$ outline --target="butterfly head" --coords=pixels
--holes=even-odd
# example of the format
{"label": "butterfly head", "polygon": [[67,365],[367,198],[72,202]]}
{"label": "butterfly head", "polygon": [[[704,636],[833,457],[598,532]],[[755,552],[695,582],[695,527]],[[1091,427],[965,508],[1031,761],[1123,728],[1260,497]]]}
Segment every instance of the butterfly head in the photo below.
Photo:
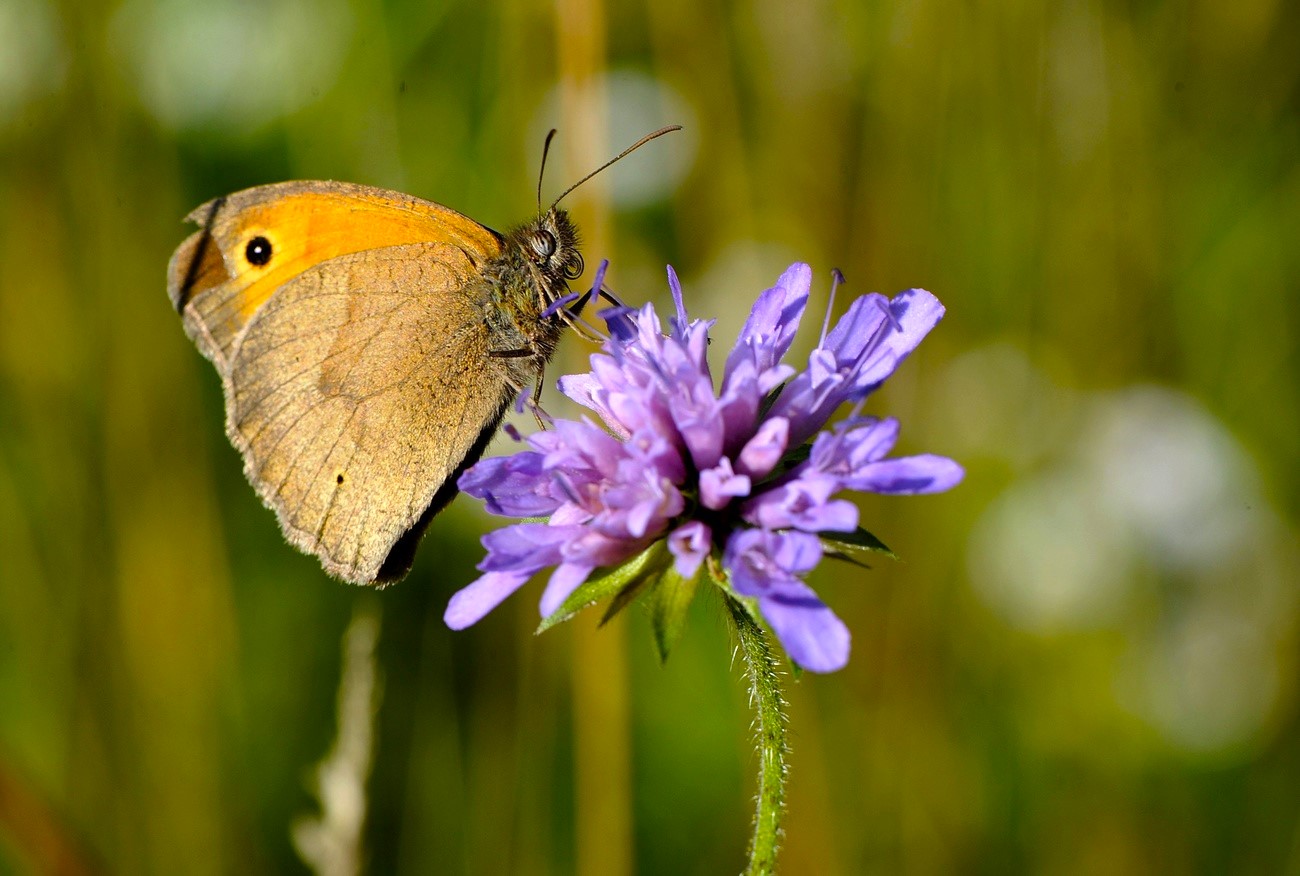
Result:
{"label": "butterfly head", "polygon": [[552,288],[562,288],[567,281],[574,280],[581,275],[584,269],[584,262],[579,249],[578,231],[565,210],[553,207],[524,230],[523,249],[529,261],[549,282]]}

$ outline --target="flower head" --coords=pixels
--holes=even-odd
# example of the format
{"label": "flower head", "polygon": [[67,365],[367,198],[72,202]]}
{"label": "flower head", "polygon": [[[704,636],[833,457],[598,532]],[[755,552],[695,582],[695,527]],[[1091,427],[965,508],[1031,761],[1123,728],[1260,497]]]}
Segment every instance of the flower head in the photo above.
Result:
{"label": "flower head", "polygon": [[756,301],[715,387],[706,356],[712,322],[688,319],[676,274],[668,270],[676,311],[667,336],[652,305],[604,311],[610,337],[585,374],[560,378],[560,390],[598,415],[604,428],[588,420],[560,422],[527,440],[531,448],[510,456],[483,460],[461,475],[460,489],[483,500],[491,513],[516,517],[550,517],[546,523],[518,523],[486,535],[481,577],[451,598],[446,622],[457,630],[477,621],[539,570],[555,567],[541,599],[542,616],[553,616],[597,568],[617,567],[662,542],[665,560],[644,574],[675,573],[677,583],[694,580],[710,557],[721,570],[721,585],[755,605],[795,663],[823,673],[843,667],[849,655],[849,630],[803,580],[831,546],[862,544],[856,505],[836,496],[846,490],[909,495],[946,490],[961,480],[962,470],[954,461],[934,455],[888,458],[898,433],[898,421],[853,415],[828,430],[827,421],[845,403],[860,403],[889,376],[943,315],[943,306],[927,291],[912,288],[892,298],[872,294],[855,300],[835,326],[825,329],[802,372],[783,363],[807,304],[812,270],[796,262]]}

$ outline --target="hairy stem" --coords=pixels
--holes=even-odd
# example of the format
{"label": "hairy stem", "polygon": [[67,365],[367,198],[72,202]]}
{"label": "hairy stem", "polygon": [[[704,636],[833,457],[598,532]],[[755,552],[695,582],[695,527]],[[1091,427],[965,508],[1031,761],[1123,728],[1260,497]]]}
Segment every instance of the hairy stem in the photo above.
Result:
{"label": "hairy stem", "polygon": [[786,772],[786,719],[777,662],[770,649],[766,633],[754,620],[744,606],[730,595],[725,599],[736,631],[750,689],[750,700],[755,712],[754,726],[759,758],[759,772],[753,835],[751,839],[746,876],[767,876],[774,873],[785,806],[784,796]]}

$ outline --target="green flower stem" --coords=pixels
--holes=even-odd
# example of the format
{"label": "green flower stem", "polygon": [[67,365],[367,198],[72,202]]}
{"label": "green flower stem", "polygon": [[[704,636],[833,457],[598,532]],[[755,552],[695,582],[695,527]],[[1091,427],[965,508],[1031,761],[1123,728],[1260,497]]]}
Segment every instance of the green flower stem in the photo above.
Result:
{"label": "green flower stem", "polygon": [[745,876],[767,876],[774,873],[785,807],[784,795],[786,772],[786,719],[777,663],[769,647],[767,635],[736,597],[726,595],[725,600],[736,630],[750,688],[750,700],[756,711],[755,725],[760,765],[753,833]]}

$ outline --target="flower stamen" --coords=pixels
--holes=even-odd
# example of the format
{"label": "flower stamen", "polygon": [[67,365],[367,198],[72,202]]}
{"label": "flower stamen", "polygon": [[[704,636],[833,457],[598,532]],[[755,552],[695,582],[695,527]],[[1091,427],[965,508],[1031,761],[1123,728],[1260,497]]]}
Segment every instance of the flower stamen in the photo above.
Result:
{"label": "flower stamen", "polygon": [[846,281],[842,273],[837,268],[832,270],[832,283],[829,295],[821,333],[818,345],[820,347],[824,346],[825,341],[829,328],[833,312],[836,294],[838,287]]}

